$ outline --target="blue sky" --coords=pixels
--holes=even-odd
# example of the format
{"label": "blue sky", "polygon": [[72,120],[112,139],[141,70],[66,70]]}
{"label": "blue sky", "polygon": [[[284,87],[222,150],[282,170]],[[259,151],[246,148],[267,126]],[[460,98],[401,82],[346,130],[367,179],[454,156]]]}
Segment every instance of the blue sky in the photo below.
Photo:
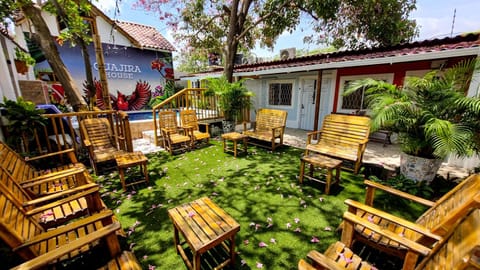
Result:
{"label": "blue sky", "polygon": [[[465,32],[476,31],[480,30],[480,1],[476,0],[417,0],[417,10],[411,14],[411,18],[416,19],[417,23],[420,27],[420,35],[418,40],[448,37],[452,31],[452,25],[455,8],[456,10],[455,21],[453,31],[453,35]],[[131,7],[133,0],[123,0],[120,8],[121,12],[117,19],[125,21],[135,22],[156,27],[168,40],[174,44],[173,40],[167,29],[159,19],[153,14],[144,12],[143,10],[133,10]],[[297,30],[291,34],[287,33],[282,34],[279,38],[274,49],[270,50],[258,48],[253,51],[259,57],[271,57],[279,54],[279,50],[292,47],[304,48],[311,50],[318,46],[311,44],[303,44],[303,35],[301,31]],[[96,3],[106,14],[113,18],[113,12],[114,0],[103,0]]]}

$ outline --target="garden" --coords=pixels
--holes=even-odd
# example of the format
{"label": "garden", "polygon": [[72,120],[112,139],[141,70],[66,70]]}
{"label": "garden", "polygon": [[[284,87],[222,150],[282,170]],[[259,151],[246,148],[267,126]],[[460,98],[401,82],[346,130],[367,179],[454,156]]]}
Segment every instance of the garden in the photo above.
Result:
{"label": "garden", "polygon": [[[298,184],[299,164],[303,150],[285,145],[273,153],[262,148],[249,147],[249,155],[235,158],[230,153],[224,153],[220,141],[213,139],[208,146],[178,155],[171,156],[164,151],[148,154],[149,164],[150,183],[131,187],[127,192],[123,192],[116,170],[96,178],[97,182],[102,186],[102,198],[115,213],[121,223],[126,235],[124,248],[132,250],[145,269],[182,269],[186,268],[182,259],[176,252],[173,239],[173,226],[168,216],[167,209],[204,197],[208,197],[222,208],[240,224],[240,230],[235,239],[237,256],[234,269],[295,269],[300,258],[305,258],[307,253],[312,249],[324,251],[331,243],[340,240],[340,233],[337,229],[346,210],[345,199],[351,199],[364,202],[365,188],[362,174],[356,175],[342,170],[340,186],[333,185],[330,195],[324,195],[322,184],[307,181],[302,185]],[[407,201],[395,200],[381,195],[376,198],[376,207],[413,221],[425,209]],[[382,260],[383,266],[395,265],[394,261]],[[207,262],[202,260],[203,269],[208,269]]]}

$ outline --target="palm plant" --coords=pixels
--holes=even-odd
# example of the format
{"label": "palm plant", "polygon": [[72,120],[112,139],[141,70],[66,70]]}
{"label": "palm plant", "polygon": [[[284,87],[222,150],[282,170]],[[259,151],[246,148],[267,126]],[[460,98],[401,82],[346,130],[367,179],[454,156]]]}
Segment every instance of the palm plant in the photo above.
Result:
{"label": "palm plant", "polygon": [[460,62],[449,69],[432,71],[421,77],[407,77],[403,87],[371,79],[366,79],[353,82],[346,91],[346,95],[363,88],[365,89],[366,101],[372,117],[371,127],[372,131],[383,129],[398,133],[399,141],[403,152],[409,155],[431,159],[442,159],[451,154],[461,157],[469,156],[479,152],[480,101],[478,97],[466,97],[473,71],[477,69],[478,61],[470,60]]}
{"label": "palm plant", "polygon": [[245,85],[243,84],[244,80],[229,83],[225,76],[223,76],[219,78],[210,78],[208,81],[208,85],[206,95],[216,95],[218,98],[218,106],[223,112],[225,120],[230,121],[236,121],[241,114],[242,110],[251,107],[251,102],[250,97],[253,96],[253,93],[247,89]]}

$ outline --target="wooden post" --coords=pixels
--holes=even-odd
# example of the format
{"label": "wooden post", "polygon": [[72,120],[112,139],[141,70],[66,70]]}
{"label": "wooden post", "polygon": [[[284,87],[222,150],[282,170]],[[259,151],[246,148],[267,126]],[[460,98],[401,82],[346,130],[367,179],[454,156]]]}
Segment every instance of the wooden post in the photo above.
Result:
{"label": "wooden post", "polygon": [[102,87],[102,98],[106,106],[106,110],[112,110],[109,91],[108,84],[105,67],[105,64],[103,56],[103,50],[100,37],[98,31],[96,21],[96,16],[93,16],[92,23],[92,28],[94,45],[97,62],[98,70]]}
{"label": "wooden post", "polygon": [[[314,126],[313,130],[316,131],[320,130],[319,129],[318,125],[319,117],[320,105],[321,97],[320,99],[321,93],[322,79],[322,75],[323,71],[319,69],[317,77],[317,82],[315,102],[315,107],[314,122]],[[315,139],[317,139],[317,134],[315,134]]]}

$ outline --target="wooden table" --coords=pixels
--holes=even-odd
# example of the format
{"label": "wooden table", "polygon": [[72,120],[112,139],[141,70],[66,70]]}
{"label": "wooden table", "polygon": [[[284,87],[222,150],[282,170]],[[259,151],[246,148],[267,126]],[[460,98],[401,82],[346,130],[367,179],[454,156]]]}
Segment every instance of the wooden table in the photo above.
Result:
{"label": "wooden table", "polygon": [[[124,192],[127,186],[133,185],[144,182],[149,182],[149,178],[147,168],[148,159],[140,150],[135,152],[128,152],[120,154],[115,155],[115,158],[119,172],[121,182]],[[126,183],[125,178],[125,170],[134,166],[140,166],[140,173],[143,173],[143,178],[130,183]]]}
{"label": "wooden table", "polygon": [[[320,182],[325,184],[325,194],[329,194],[330,190],[331,182],[334,168],[336,172],[335,175],[335,184],[338,184],[340,181],[340,168],[342,164],[342,161],[322,155],[318,154],[309,154],[301,158],[299,182],[302,183],[304,177],[312,180]],[[326,180],[323,181],[313,175],[315,167],[318,167],[327,170],[326,176]],[[304,175],[304,171],[305,163],[310,164],[310,170],[309,175]]]}
{"label": "wooden table", "polygon": [[[244,149],[243,150],[244,153],[247,154],[247,142],[248,136],[237,132],[231,132],[229,133],[222,134],[224,152],[233,151],[234,155],[234,157],[237,157],[237,149],[238,151],[237,145],[240,140],[243,144]],[[229,147],[228,148],[227,141],[232,141],[233,143],[233,149]]]}
{"label": "wooden table", "polygon": [[[202,254],[220,245],[229,255],[227,259],[219,264],[215,269],[219,269],[224,267],[229,264],[233,267],[235,258],[235,235],[240,229],[240,225],[222,209],[208,198],[204,197],[194,201],[178,206],[167,211],[174,226],[174,243],[178,253],[182,257],[189,269],[194,270],[199,270],[201,263],[200,259]],[[189,260],[182,246],[187,243],[193,255],[193,263]],[[185,240],[184,242],[179,242],[179,231]]]}

